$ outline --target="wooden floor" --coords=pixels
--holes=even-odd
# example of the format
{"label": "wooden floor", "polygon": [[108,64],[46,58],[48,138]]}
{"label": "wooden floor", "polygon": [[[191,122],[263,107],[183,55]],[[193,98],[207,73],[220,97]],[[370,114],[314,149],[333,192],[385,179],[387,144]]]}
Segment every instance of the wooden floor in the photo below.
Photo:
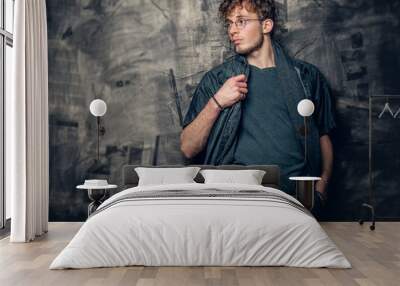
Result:
{"label": "wooden floor", "polygon": [[400,285],[400,222],[392,222],[378,223],[375,231],[371,232],[367,225],[361,226],[355,223],[322,223],[324,229],[352,263],[353,268],[348,270],[330,269],[311,269],[280,267],[132,267],[77,270],[48,270],[49,264],[73,236],[82,224],[78,223],[50,223],[48,234],[29,244],[10,244],[8,237],[0,241],[0,286],[35,285],[73,286],[88,285],[135,285],[139,286],[165,285],[169,286],[188,285],[249,285],[253,286],[270,285],[347,285],[381,285],[385,286]]}

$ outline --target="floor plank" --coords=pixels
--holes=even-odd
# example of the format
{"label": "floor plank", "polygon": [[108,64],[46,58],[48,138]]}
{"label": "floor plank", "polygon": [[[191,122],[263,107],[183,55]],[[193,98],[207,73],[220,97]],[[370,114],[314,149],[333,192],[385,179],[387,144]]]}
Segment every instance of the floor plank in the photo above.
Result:
{"label": "floor plank", "polygon": [[312,286],[326,285],[367,286],[385,286],[398,285],[397,277],[400,272],[400,222],[379,222],[375,231],[370,231],[367,225],[360,226],[355,222],[330,222],[321,224],[331,238],[345,254],[352,264],[353,268],[348,270],[336,269],[315,269],[280,267],[127,267],[75,270],[65,270],[49,271],[48,267],[57,254],[64,248],[80,227],[82,223],[49,223],[49,233],[31,243],[10,243],[8,238],[0,239],[0,285],[4,286],[31,285],[64,285],[68,286],[75,285],[125,285],[148,286],[179,286],[183,285],[204,286],[226,285],[233,286],[297,285]]}

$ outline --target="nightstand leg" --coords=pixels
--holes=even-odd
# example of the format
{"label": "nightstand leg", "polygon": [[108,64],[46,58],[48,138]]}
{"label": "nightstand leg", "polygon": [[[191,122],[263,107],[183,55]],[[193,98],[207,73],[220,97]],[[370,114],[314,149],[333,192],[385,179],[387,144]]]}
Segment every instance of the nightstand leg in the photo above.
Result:
{"label": "nightstand leg", "polygon": [[[362,205],[363,210],[364,208],[368,208],[366,209],[370,210],[371,216],[371,220],[372,224],[370,226],[370,230],[375,230],[375,209],[373,205],[372,204],[364,203]],[[361,225],[363,224],[365,220],[364,221],[364,216],[359,220],[359,224]]]}
{"label": "nightstand leg", "polygon": [[95,190],[90,189],[89,191],[88,189],[88,196],[91,201],[92,201],[88,206],[88,217],[94,212],[95,212],[98,207],[100,206],[103,201],[104,197],[105,199],[106,191],[103,189],[93,189]]}
{"label": "nightstand leg", "polygon": [[296,199],[298,200],[309,210],[313,209],[314,205],[314,195],[315,185],[314,181],[301,180],[303,181],[298,180],[297,182],[296,180]]}
{"label": "nightstand leg", "polygon": [[100,204],[100,203],[95,202],[91,202],[88,206],[88,216],[89,218],[91,214],[96,211],[96,210]]}

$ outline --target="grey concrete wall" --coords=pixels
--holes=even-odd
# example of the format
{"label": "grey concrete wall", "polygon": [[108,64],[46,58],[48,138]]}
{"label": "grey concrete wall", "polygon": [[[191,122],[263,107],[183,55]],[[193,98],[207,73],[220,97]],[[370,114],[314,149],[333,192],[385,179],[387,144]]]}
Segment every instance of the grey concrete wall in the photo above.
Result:
{"label": "grey concrete wall", "polygon": [[[67,221],[86,219],[87,194],[74,188],[86,178],[107,178],[111,183],[121,184],[121,167],[125,164],[171,164],[184,162],[179,150],[180,116],[185,114],[193,91],[204,72],[223,61],[231,52],[226,36],[216,17],[219,1],[213,0],[81,0],[47,0],[49,47],[50,185],[50,219]],[[318,66],[328,79],[332,87],[336,102],[338,127],[333,136],[335,151],[335,168],[331,186],[327,219],[348,220],[357,217],[360,203],[367,196],[368,180],[368,96],[376,94],[400,94],[400,41],[399,28],[400,1],[364,0],[280,0],[281,22],[278,36],[292,54]],[[378,216],[400,218],[400,183],[397,175],[400,170],[399,138],[396,133],[400,118],[375,120],[376,138],[374,142],[376,157],[374,168],[377,190]],[[107,132],[102,136],[100,150],[101,162],[96,165],[96,120],[89,112],[89,103],[95,98],[101,98],[107,102],[108,110],[102,121]],[[374,120],[385,102],[377,100],[374,104]],[[170,69],[175,76],[178,96],[174,94],[170,79]],[[392,100],[393,109],[400,108],[400,101]]]}

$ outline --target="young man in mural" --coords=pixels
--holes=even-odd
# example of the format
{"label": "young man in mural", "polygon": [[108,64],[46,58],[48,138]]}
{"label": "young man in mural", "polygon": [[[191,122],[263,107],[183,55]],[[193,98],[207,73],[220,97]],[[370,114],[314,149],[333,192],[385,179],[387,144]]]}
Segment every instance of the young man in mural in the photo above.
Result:
{"label": "young man in mural", "polygon": [[[183,131],[181,135],[181,149],[185,156],[197,163],[218,165],[225,164],[240,164],[244,165],[263,164],[276,164],[280,166],[282,190],[293,195],[295,191],[294,182],[289,180],[289,176],[311,175],[323,178],[316,185],[315,208],[313,212],[317,215],[325,201],[327,185],[331,175],[333,156],[332,144],[328,134],[335,126],[330,95],[327,82],[317,68],[310,64],[291,58],[273,38],[274,25],[276,20],[276,8],[273,0],[224,0],[220,5],[219,14],[225,23],[228,35],[235,48],[235,55],[205,74],[194,93],[190,106],[185,118]],[[312,100],[315,106],[315,111],[310,121],[308,136],[308,160],[306,165],[304,155],[304,121],[297,111],[297,105],[304,97]]]}

